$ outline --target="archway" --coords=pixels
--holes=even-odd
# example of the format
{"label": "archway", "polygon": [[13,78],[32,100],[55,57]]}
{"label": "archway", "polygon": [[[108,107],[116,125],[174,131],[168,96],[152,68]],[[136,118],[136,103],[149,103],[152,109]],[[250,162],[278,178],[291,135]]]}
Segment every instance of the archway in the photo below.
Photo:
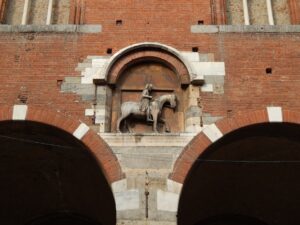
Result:
{"label": "archway", "polygon": [[[243,127],[228,133],[215,142],[209,145],[196,159],[185,180],[180,198],[178,212],[178,225],[233,225],[237,224],[250,225],[279,225],[283,224],[288,225],[299,224],[298,209],[300,202],[300,133],[300,126],[296,124],[287,123],[260,123]],[[191,148],[197,149],[197,145],[192,144]]]}
{"label": "archway", "polygon": [[95,158],[83,143],[71,134],[58,128],[42,123],[30,121],[10,121],[0,121],[0,139],[1,143],[0,154],[0,188],[1,208],[0,213],[1,223],[13,225],[63,225],[67,224],[90,225],[116,225],[116,213],[114,199],[108,182],[103,171]]}

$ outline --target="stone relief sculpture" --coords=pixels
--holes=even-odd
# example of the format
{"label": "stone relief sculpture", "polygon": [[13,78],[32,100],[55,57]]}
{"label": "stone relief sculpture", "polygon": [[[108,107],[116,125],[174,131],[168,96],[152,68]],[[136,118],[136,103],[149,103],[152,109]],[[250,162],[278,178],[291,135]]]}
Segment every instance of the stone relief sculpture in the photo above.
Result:
{"label": "stone relief sculpture", "polygon": [[157,126],[158,121],[165,123],[165,120],[161,118],[161,114],[163,107],[168,106],[173,109],[175,109],[177,104],[177,98],[175,94],[168,94],[160,96],[152,101],[152,96],[150,95],[152,88],[152,84],[147,84],[144,89],[142,93],[141,100],[140,102],[134,102],[130,101],[122,103],[121,108],[121,116],[117,122],[117,132],[121,132],[120,126],[122,121],[129,117],[129,116],[141,118],[145,119],[146,122],[153,122],[153,131],[158,133]]}

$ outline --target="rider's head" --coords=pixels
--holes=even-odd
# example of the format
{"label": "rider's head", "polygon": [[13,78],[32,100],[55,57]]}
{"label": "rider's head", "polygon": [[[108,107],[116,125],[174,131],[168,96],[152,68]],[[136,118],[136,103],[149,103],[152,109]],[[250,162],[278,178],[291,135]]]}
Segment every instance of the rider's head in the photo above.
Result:
{"label": "rider's head", "polygon": [[146,88],[151,91],[152,89],[152,84],[148,84],[147,83]]}

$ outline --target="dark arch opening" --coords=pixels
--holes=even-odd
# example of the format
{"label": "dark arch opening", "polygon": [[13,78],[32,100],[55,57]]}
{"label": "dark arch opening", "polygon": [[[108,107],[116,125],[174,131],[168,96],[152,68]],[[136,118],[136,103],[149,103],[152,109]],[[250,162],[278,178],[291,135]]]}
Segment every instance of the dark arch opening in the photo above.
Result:
{"label": "dark arch opening", "polygon": [[1,143],[0,152],[0,197],[1,201],[0,206],[0,212],[1,224],[16,225],[63,225],[67,224],[80,225],[116,225],[116,215],[114,199],[109,185],[100,167],[85,145],[70,134],[57,128],[47,125],[39,123],[26,121],[6,121],[0,123],[0,139]]}
{"label": "dark arch opening", "polygon": [[[263,224],[274,225],[293,225],[300,224],[300,219],[298,215],[300,200],[300,125],[285,123],[269,123],[267,124],[261,124],[245,127],[228,134],[212,145],[197,159],[189,173],[184,184],[179,204],[178,215],[178,225],[216,225],[255,224],[259,225]],[[222,215],[236,215],[232,217],[222,217]],[[254,218],[250,222],[246,218]]]}

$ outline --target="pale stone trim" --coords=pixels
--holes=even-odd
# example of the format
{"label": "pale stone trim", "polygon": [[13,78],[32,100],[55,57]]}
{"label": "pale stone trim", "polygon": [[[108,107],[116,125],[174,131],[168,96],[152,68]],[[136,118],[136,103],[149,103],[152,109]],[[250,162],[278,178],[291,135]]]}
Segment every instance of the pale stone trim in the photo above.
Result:
{"label": "pale stone trim", "polygon": [[98,133],[101,137],[109,146],[114,147],[121,147],[125,146],[130,147],[167,147],[185,147],[193,138],[197,133],[170,133],[166,134],[166,133],[162,134],[152,133],[137,134],[133,133]]}
{"label": "pale stone trim", "polygon": [[206,126],[203,130],[203,132],[211,141],[213,143],[222,137],[223,137],[223,135],[221,131],[219,129],[215,124],[213,124]]}
{"label": "pale stone trim", "polygon": [[272,1],[270,0],[266,0],[267,5],[268,17],[269,25],[274,25],[274,20],[272,8]]}
{"label": "pale stone trim", "polygon": [[269,120],[269,122],[283,122],[282,108],[280,107],[267,107],[268,116]]}
{"label": "pale stone trim", "polygon": [[192,25],[191,28],[191,32],[194,33],[206,34],[221,33],[240,33],[238,34],[245,33],[299,33],[300,31],[300,25]]}
{"label": "pale stone trim", "polygon": [[243,5],[244,19],[245,25],[250,25],[249,11],[248,6],[248,0],[243,0]]}
{"label": "pale stone trim", "polygon": [[171,192],[175,193],[180,194],[182,189],[183,184],[179,183],[169,179],[167,179],[167,189],[170,193]]}
{"label": "pale stone trim", "polygon": [[114,193],[114,196],[116,205],[116,209],[117,211],[132,210],[139,209],[140,207],[140,194],[138,189],[127,190],[129,191],[118,192]]}
{"label": "pale stone trim", "polygon": [[179,194],[174,193],[170,192],[165,192],[161,190],[158,190],[157,193],[157,210],[164,211],[173,212],[177,212],[178,208],[179,198]]}
{"label": "pale stone trim", "polygon": [[73,137],[74,135],[77,139],[81,140],[85,134],[89,131],[90,128],[84,123],[81,123],[75,131],[74,130]]}
{"label": "pale stone trim", "polygon": [[26,118],[28,107],[27,105],[14,105],[13,110],[13,114],[12,119],[15,120],[25,120]]}
{"label": "pale stone trim", "polygon": [[213,84],[205,84],[201,87],[201,91],[204,92],[213,92]]}
{"label": "pale stone trim", "polygon": [[28,24],[27,23],[28,18],[28,14],[29,8],[30,0],[25,0],[24,3],[23,13],[22,18],[21,24],[24,25]]}
{"label": "pale stone trim", "polygon": [[127,179],[123,179],[112,183],[111,186],[114,193],[126,191],[127,189]]}
{"label": "pale stone trim", "polygon": [[51,23],[52,15],[53,1],[54,0],[49,0],[48,3],[48,9],[47,14],[46,25],[50,25]]}
{"label": "pale stone trim", "polygon": [[196,74],[198,74],[202,76],[225,76],[225,63],[223,62],[193,62],[190,64],[192,64],[195,70]]}
{"label": "pale stone trim", "polygon": [[94,109],[85,109],[85,116],[94,116]]}

